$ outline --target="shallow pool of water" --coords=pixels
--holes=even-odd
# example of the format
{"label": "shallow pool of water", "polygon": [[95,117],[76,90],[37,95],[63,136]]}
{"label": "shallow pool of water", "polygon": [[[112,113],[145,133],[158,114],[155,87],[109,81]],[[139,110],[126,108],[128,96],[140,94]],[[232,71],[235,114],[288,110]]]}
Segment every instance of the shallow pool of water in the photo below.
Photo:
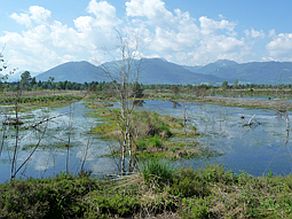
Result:
{"label": "shallow pool of water", "polygon": [[[144,109],[155,111],[162,114],[177,116],[182,118],[184,111],[186,107],[187,116],[190,122],[195,125],[204,136],[200,138],[201,142],[224,154],[218,157],[201,160],[183,160],[176,163],[180,166],[191,166],[195,167],[202,166],[212,163],[222,164],[228,169],[238,172],[244,171],[256,175],[261,175],[266,174],[270,171],[279,175],[292,173],[292,138],[290,133],[286,133],[288,128],[291,132],[291,121],[284,115],[274,110],[254,109],[249,109],[234,107],[228,107],[210,104],[192,103],[186,103],[179,107],[174,108],[172,103],[165,101],[149,101],[144,105]],[[253,117],[254,122],[259,124],[249,127],[244,125]]]}
{"label": "shallow pool of water", "polygon": [[[264,175],[270,171],[278,175],[292,174],[292,136],[287,134],[287,127],[291,132],[291,121],[287,122],[287,117],[277,111],[258,109],[248,109],[201,103],[185,103],[175,108],[172,102],[153,100],[144,102],[143,108],[139,106],[138,110],[147,110],[182,118],[185,111],[189,125],[195,125],[203,136],[198,139],[202,143],[224,154],[221,156],[205,159],[180,160],[173,163],[174,166],[194,167],[195,168],[207,165],[211,163],[221,164],[235,172],[243,171],[255,175]],[[82,162],[86,156],[84,168],[96,175],[112,174],[117,171],[116,160],[102,156],[108,154],[111,146],[116,143],[102,140],[88,134],[89,129],[101,121],[97,118],[92,118],[87,115],[90,109],[86,108],[81,101],[68,106],[56,109],[41,109],[19,115],[25,120],[25,126],[33,125],[46,118],[50,118],[40,145],[47,145],[37,149],[27,164],[18,172],[18,177],[46,177],[55,175],[66,170],[66,164],[67,152],[66,148],[55,148],[54,144],[67,144],[70,135],[70,143],[74,146],[70,149],[68,166],[71,173],[79,173]],[[10,176],[10,172],[13,146],[15,145],[15,131],[12,126],[3,136],[3,125],[0,138],[4,137],[4,146],[0,158],[0,182],[8,180]],[[25,160],[37,142],[40,135],[39,131],[21,130],[20,135],[20,144],[17,156],[17,167]],[[250,127],[244,126],[251,117],[258,125]],[[7,116],[6,109],[2,109],[1,121]],[[47,124],[41,124],[40,129],[44,129]],[[22,148],[31,145],[26,151]]]}
{"label": "shallow pool of water", "polygon": [[[45,133],[41,141],[40,146],[33,155],[28,163],[18,172],[18,177],[46,177],[55,175],[66,170],[67,151],[64,145],[68,143],[70,135],[70,144],[74,146],[70,148],[69,155],[68,169],[73,174],[79,172],[85,158],[84,169],[92,171],[96,175],[107,173],[114,173],[116,170],[116,166],[112,159],[100,157],[109,153],[109,145],[114,143],[102,140],[88,134],[89,130],[99,121],[88,116],[89,109],[81,102],[76,102],[70,106],[54,109],[49,109],[45,108],[27,113],[19,114],[25,123],[21,128],[31,126],[49,118],[49,122],[43,124],[38,127],[41,131],[46,129]],[[10,176],[11,163],[13,152],[13,148],[15,144],[15,129],[11,125],[5,133],[4,145],[2,153],[0,157],[0,181],[6,181]],[[21,165],[23,161],[27,158],[37,143],[41,132],[30,129],[20,131],[19,142],[19,146],[17,156],[17,166]],[[2,112],[2,121],[7,116]],[[61,147],[56,147],[56,145],[61,145]]]}

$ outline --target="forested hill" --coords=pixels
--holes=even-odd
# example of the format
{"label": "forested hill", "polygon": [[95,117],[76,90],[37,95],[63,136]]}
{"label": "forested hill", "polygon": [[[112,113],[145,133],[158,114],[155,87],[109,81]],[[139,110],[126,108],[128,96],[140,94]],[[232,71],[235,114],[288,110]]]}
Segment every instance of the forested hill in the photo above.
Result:
{"label": "forested hill", "polygon": [[[143,59],[135,61],[134,65],[139,63],[139,82],[146,84],[199,84],[204,83],[215,84],[219,84],[226,80],[226,81],[231,82],[238,81],[244,83],[267,84],[285,84],[292,83],[292,62],[253,62],[240,64],[229,60],[222,60],[202,66],[184,66],[169,62],[163,59],[155,58],[150,59]],[[45,81],[52,77],[53,77],[55,81],[69,81],[81,83],[95,81],[109,81],[110,77],[104,72],[104,67],[114,75],[117,74],[116,70],[120,63],[120,61],[115,61],[106,63],[101,66],[97,66],[85,61],[79,62],[70,62],[59,65],[42,73],[37,76],[37,80]]]}

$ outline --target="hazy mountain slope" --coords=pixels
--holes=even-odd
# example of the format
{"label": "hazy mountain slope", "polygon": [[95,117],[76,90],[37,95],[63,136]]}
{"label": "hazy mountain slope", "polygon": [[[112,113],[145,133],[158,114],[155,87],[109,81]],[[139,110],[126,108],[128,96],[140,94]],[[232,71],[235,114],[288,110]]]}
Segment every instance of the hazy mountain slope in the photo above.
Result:
{"label": "hazy mountain slope", "polygon": [[292,62],[254,62],[239,64],[235,62],[227,60],[219,60],[219,61],[203,66],[197,66],[193,67],[187,66],[186,68],[192,71],[198,72],[204,74],[213,75],[222,78],[231,82],[237,80],[250,83],[269,84],[292,83]]}
{"label": "hazy mountain slope", "polygon": [[[202,66],[183,66],[169,62],[165,60],[156,58],[148,59],[134,60],[132,66],[134,68],[139,66],[139,81],[145,84],[196,84],[208,82],[213,84],[216,83],[220,83],[225,80],[232,82],[236,80],[248,83],[269,84],[292,83],[292,62],[253,62],[240,64],[229,60],[222,60]],[[37,76],[37,80],[48,80],[49,77],[54,77],[56,81],[64,81],[66,80],[76,82],[109,81],[110,77],[106,74],[102,68],[106,69],[114,75],[117,75],[121,61],[115,61],[106,63],[101,66],[97,66],[93,65],[88,62],[83,61],[81,62],[68,62],[55,67]]]}
{"label": "hazy mountain slope", "polygon": [[[186,69],[182,66],[160,59],[143,59],[140,61],[135,60],[132,67],[139,66],[139,81],[146,84],[191,84],[196,83],[209,82],[213,83],[223,80],[215,76],[203,74],[195,73],[190,71]],[[54,77],[56,81],[65,81],[65,80],[77,82],[104,81],[109,81],[109,78],[102,69],[103,68],[112,73],[114,79],[117,74],[118,66],[122,63],[119,61],[112,61],[114,62],[109,62],[97,67],[87,62],[69,62],[55,67],[37,76],[37,80],[48,80],[49,77]]]}
{"label": "hazy mountain slope", "polygon": [[108,79],[105,75],[104,71],[101,68],[94,65],[90,63],[85,61],[80,61],[82,62],[70,62],[59,65],[43,73],[40,74],[36,77],[38,81],[39,80],[45,81],[49,79],[49,77],[54,77],[55,81],[64,81],[68,80],[68,81],[84,83],[84,82],[99,81],[108,81]]}
{"label": "hazy mountain slope", "polygon": [[250,63],[241,64],[239,69],[237,69],[236,73],[238,76],[239,80],[243,80],[254,83],[268,83],[275,84],[288,83],[292,83],[292,63],[290,62],[254,62]]}
{"label": "hazy mountain slope", "polygon": [[[179,65],[161,59],[155,58],[150,59],[143,59],[135,62],[133,65],[135,69],[139,68],[139,81],[145,84],[190,84],[207,82],[214,83],[223,80],[215,76],[197,73],[187,70],[183,66]],[[104,65],[108,69],[118,69],[112,66],[118,66],[118,62],[113,62],[105,63]]]}

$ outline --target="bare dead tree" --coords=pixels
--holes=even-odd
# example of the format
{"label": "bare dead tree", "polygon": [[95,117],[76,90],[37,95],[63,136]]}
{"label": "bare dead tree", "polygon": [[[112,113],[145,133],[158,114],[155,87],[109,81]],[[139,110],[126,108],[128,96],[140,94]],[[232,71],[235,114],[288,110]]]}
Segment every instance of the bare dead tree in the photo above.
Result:
{"label": "bare dead tree", "polygon": [[[16,70],[16,69],[9,70],[8,65],[4,58],[3,52],[4,48],[0,51],[0,91],[2,96],[3,89],[2,82],[6,80],[7,79],[9,74],[13,74]],[[6,136],[7,128],[3,123],[2,125],[2,130],[1,128],[2,133],[2,137],[0,147],[0,157],[2,153],[4,147],[5,141]],[[7,115],[6,114],[5,120],[7,119]]]}
{"label": "bare dead tree", "polygon": [[[8,65],[4,58],[4,57],[3,53],[4,47],[0,53],[0,78],[1,92],[3,92],[2,82],[6,80],[7,79],[9,74],[13,74],[16,70],[16,69],[9,70]],[[15,162],[17,153],[18,141],[17,139],[18,137],[19,130],[16,126],[16,131],[15,146],[13,152],[11,167],[10,173],[11,171],[11,178],[16,169]],[[3,131],[2,136],[1,146],[0,155],[1,155],[4,146],[5,140],[5,136],[6,128],[5,128],[1,131]],[[18,106],[19,105],[15,104],[15,121],[19,120],[18,119]]]}
{"label": "bare dead tree", "polygon": [[117,32],[118,39],[120,44],[119,48],[120,56],[120,61],[116,62],[115,66],[108,66],[105,64],[102,65],[102,68],[105,73],[112,81],[116,81],[118,83],[113,83],[117,99],[120,105],[120,109],[117,118],[117,125],[119,128],[120,137],[119,141],[120,159],[120,172],[122,175],[133,172],[136,164],[136,146],[134,136],[134,128],[132,115],[135,108],[135,102],[136,96],[133,92],[133,85],[138,82],[141,61],[138,58],[138,46],[137,39],[135,42],[131,41],[127,37],[123,37],[121,33]]}
{"label": "bare dead tree", "polygon": [[68,129],[67,138],[68,136],[66,147],[66,164],[65,162],[66,170],[67,175],[69,172],[69,166],[70,156],[71,140],[73,128],[73,113],[72,104],[70,105],[69,120]]}
{"label": "bare dead tree", "polygon": [[7,112],[7,110],[2,110],[4,111],[1,111],[2,116],[3,114],[2,121],[1,120],[2,124],[1,130],[2,132],[1,137],[0,152],[0,158],[4,149],[4,147],[6,140],[7,134],[9,129],[4,123],[4,121],[6,121],[8,117]]}
{"label": "bare dead tree", "polygon": [[4,148],[5,141],[7,129],[5,125],[2,124],[2,134],[1,138],[2,136],[0,147],[0,158],[2,153],[2,152]]}
{"label": "bare dead tree", "polygon": [[[28,162],[39,147],[47,129],[47,125],[50,118],[45,118],[42,120],[37,122],[37,123],[30,126],[24,127],[25,130],[31,129],[35,131],[40,132],[41,134],[36,144],[34,145],[32,150],[25,159],[21,163],[18,167],[17,164],[17,157],[19,149],[21,146],[20,130],[20,126],[24,124],[23,123],[19,115],[20,109],[21,108],[20,104],[23,92],[23,87],[19,84],[17,89],[15,101],[14,106],[14,114],[15,118],[9,118],[10,121],[8,121],[7,125],[13,125],[15,130],[15,142],[13,148],[11,163],[10,175],[10,179],[13,180],[16,176],[17,174]],[[39,127],[40,125],[45,123],[46,126],[42,131]]]}
{"label": "bare dead tree", "polygon": [[[17,69],[15,68],[11,68],[8,64],[6,60],[5,61],[3,53],[5,46],[0,52],[0,85],[1,83],[1,86],[3,81],[7,80],[8,76],[11,75],[15,73]],[[2,90],[2,86],[1,87],[1,92]]]}
{"label": "bare dead tree", "polygon": [[15,178],[16,174],[26,165],[36,151],[39,147],[41,143],[42,139],[43,139],[47,129],[48,124],[47,122],[45,127],[41,132],[41,134],[37,142],[34,146],[33,149],[25,159],[19,166],[20,167],[15,168],[15,171],[13,176],[12,179]]}
{"label": "bare dead tree", "polygon": [[87,159],[89,147],[91,143],[90,137],[89,139],[88,137],[85,150],[84,157],[82,159],[80,167],[80,173],[84,173],[85,170],[84,169],[85,163]]}
{"label": "bare dead tree", "polygon": [[20,99],[22,95],[22,89],[19,83],[18,85],[18,89],[17,89],[15,101],[14,106],[15,118],[10,121],[14,123],[15,131],[15,141],[12,158],[11,165],[10,176],[11,180],[15,178],[16,172],[17,153],[18,153],[20,139],[19,132],[19,127],[21,122],[19,116],[20,107],[19,106]]}
{"label": "bare dead tree", "polygon": [[183,122],[184,134],[187,135],[187,130],[188,120],[187,109],[185,103],[183,106]]}
{"label": "bare dead tree", "polygon": [[290,124],[289,113],[290,112],[286,111],[285,116],[286,130],[286,137],[285,144],[286,146],[289,142],[290,130]]}

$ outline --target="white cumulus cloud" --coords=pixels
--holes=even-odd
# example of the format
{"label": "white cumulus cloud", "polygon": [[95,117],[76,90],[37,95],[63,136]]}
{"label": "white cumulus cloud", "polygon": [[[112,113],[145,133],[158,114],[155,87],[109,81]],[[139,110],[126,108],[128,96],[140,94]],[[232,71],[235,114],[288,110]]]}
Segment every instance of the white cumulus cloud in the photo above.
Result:
{"label": "white cumulus cloud", "polygon": [[105,1],[97,2],[93,0],[90,1],[87,10],[89,15],[77,17],[73,22],[75,26],[71,27],[53,18],[53,13],[45,8],[38,6],[33,6],[29,7],[28,11],[23,13],[12,13],[10,17],[25,28],[20,32],[5,32],[0,37],[0,45],[6,45],[5,54],[9,62],[22,70],[26,69],[34,71],[42,71],[67,61],[84,60],[92,60],[98,56],[102,62],[106,60],[104,55],[98,54],[104,52],[100,48],[109,48],[114,41],[114,27],[118,24],[119,20],[116,15],[116,11],[114,7]]}
{"label": "white cumulus cloud", "polygon": [[139,16],[143,17],[147,17],[149,19],[157,19],[161,18],[170,17],[171,13],[165,8],[165,4],[163,1],[159,0],[146,0],[148,1],[142,0],[130,0],[125,3],[126,5],[126,15],[130,17]]}
{"label": "white cumulus cloud", "polygon": [[273,37],[273,39],[268,43],[266,47],[269,53],[270,57],[270,59],[279,60],[288,60],[292,61],[292,33],[281,33]]}
{"label": "white cumulus cloud", "polygon": [[199,18],[201,30],[202,33],[207,35],[215,32],[219,30],[223,30],[231,33],[232,32],[233,32],[236,25],[235,24],[235,23],[229,21],[224,19],[222,19],[218,21],[211,19],[205,16],[202,16]]}
{"label": "white cumulus cloud", "polygon": [[5,55],[15,67],[36,71],[42,71],[64,62],[74,60],[94,60],[100,63],[116,58],[115,53],[118,45],[117,30],[126,34],[129,38],[138,40],[141,56],[150,57],[160,57],[180,64],[195,65],[204,64],[221,59],[230,59],[241,62],[253,60],[271,59],[284,60],[292,56],[292,33],[277,33],[275,29],[267,32],[253,28],[245,30],[237,30],[240,24],[220,15],[216,18],[207,16],[193,17],[190,12],[182,10],[178,8],[171,10],[167,8],[167,1],[161,0],[126,0],[124,15],[118,17],[116,8],[107,1],[90,0],[84,14],[74,18],[71,26],[54,18],[54,13],[46,8],[37,5],[29,7],[25,12],[15,12],[10,15],[11,19],[24,27],[21,31],[13,32],[4,32],[0,37],[0,45],[6,45]]}
{"label": "white cumulus cloud", "polygon": [[22,13],[18,14],[16,13],[12,13],[10,17],[16,21],[18,23],[27,27],[29,27],[34,24],[32,23],[40,24],[46,22],[51,16],[51,11],[39,6],[30,6],[28,12],[26,13]]}

